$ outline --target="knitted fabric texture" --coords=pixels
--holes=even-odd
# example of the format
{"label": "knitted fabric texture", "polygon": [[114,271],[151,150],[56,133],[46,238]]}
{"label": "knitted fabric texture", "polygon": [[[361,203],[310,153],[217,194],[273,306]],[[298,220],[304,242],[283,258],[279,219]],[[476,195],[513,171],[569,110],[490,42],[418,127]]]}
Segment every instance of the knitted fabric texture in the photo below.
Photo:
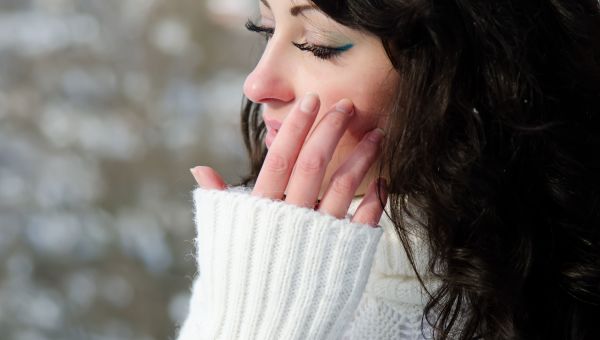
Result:
{"label": "knitted fabric texture", "polygon": [[385,257],[373,264],[375,256],[385,256],[385,247],[391,247],[388,234],[384,245],[381,241],[384,229],[353,223],[348,219],[337,219],[312,210],[291,205],[283,202],[254,197],[238,190],[223,191],[196,189],[194,193],[198,274],[194,282],[189,313],[179,334],[178,340],[210,339],[421,339],[422,294],[411,270],[403,268],[401,273],[394,272]]}

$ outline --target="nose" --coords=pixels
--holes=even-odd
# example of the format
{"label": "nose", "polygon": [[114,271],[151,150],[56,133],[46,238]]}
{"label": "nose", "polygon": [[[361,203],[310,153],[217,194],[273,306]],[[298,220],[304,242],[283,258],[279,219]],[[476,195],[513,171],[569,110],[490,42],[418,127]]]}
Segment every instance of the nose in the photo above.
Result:
{"label": "nose", "polygon": [[278,48],[275,41],[271,40],[254,70],[247,76],[243,87],[245,96],[252,101],[256,103],[269,104],[281,104],[293,101],[295,98],[290,71],[290,61],[286,59],[285,54],[286,51]]}

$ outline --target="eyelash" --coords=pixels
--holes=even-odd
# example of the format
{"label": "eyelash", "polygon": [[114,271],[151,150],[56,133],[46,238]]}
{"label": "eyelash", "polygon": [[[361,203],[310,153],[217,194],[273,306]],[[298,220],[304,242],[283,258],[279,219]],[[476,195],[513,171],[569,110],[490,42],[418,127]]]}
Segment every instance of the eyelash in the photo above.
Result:
{"label": "eyelash", "polygon": [[[316,57],[320,59],[327,60],[334,58],[340,55],[345,49],[327,46],[317,45],[306,43],[300,43],[292,42],[295,47],[302,51],[310,52]],[[252,32],[258,33],[264,36],[267,41],[272,37],[274,33],[274,29],[268,27],[256,25],[256,24],[249,20],[245,25],[246,29]]]}

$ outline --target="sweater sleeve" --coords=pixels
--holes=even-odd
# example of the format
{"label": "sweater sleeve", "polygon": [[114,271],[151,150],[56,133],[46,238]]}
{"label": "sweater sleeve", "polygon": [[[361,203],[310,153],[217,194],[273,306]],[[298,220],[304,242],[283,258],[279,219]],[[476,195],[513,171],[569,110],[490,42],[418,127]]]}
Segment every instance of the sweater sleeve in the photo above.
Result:
{"label": "sweater sleeve", "polygon": [[381,229],[334,218],[312,210],[277,201],[254,197],[244,192],[195,189],[194,194],[198,274],[193,285],[189,312],[177,340],[219,339],[336,339],[341,337],[363,295],[378,242],[382,234]]}

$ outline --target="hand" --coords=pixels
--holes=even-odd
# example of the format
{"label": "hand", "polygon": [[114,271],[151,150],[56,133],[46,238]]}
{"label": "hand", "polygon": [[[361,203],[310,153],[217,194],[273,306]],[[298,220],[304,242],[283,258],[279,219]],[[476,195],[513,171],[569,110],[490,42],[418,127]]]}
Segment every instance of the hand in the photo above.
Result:
{"label": "hand", "polygon": [[[320,120],[307,140],[307,136],[315,120],[319,107],[319,98],[313,94],[308,94],[300,103],[294,107],[281,127],[267,154],[251,195],[279,200],[284,199],[287,203],[310,208],[314,207],[318,197],[326,169],[338,143],[354,113],[353,104],[348,99],[341,100]],[[362,181],[369,168],[375,161],[379,153],[379,145],[384,133],[379,128],[367,133],[346,161],[336,170],[318,206],[317,210],[341,219],[345,216],[358,186]],[[378,190],[384,204],[387,199],[383,181],[374,181],[369,187],[353,218],[353,222],[364,224],[376,225],[381,217],[383,209],[377,196]],[[219,175],[210,167],[195,167],[192,173],[202,188],[222,190],[227,186]]]}

